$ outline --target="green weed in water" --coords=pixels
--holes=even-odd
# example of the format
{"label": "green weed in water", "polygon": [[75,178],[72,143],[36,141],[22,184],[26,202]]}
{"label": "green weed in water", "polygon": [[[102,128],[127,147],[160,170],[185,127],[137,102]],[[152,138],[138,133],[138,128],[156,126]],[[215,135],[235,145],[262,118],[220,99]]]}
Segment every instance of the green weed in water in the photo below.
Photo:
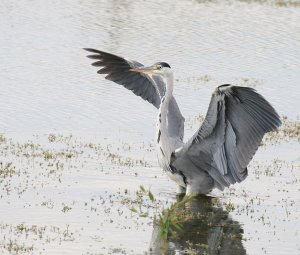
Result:
{"label": "green weed in water", "polygon": [[[135,213],[139,215],[139,217],[148,217],[154,220],[154,224],[158,225],[160,229],[160,237],[162,241],[161,247],[162,255],[166,254],[168,240],[171,235],[175,235],[175,231],[182,230],[182,224],[180,223],[185,221],[187,217],[189,217],[183,209],[185,204],[190,201],[195,197],[192,196],[185,196],[182,200],[178,202],[174,202],[169,208],[163,209],[159,212],[151,216],[148,212],[144,212],[140,205],[138,209],[135,207],[130,207],[131,212]],[[140,186],[140,190],[135,193],[139,198],[146,197],[153,203],[153,207],[158,208],[158,203],[154,203],[157,201],[156,199],[150,190],[146,190],[143,186]]]}
{"label": "green weed in water", "polygon": [[174,230],[181,230],[182,226],[181,222],[182,222],[186,219],[186,215],[184,212],[183,208],[186,203],[190,201],[195,197],[191,196],[185,196],[181,201],[177,202],[175,202],[168,208],[159,213],[158,218],[157,224],[159,225],[160,229],[160,236],[162,239],[162,255],[166,255],[165,254],[167,248],[167,244],[169,236],[172,235]]}

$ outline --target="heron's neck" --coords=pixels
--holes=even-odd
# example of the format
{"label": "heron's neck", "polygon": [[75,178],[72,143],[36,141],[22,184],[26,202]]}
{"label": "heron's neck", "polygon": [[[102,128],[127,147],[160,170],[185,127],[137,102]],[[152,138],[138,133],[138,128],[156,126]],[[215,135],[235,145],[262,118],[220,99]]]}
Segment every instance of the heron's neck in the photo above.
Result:
{"label": "heron's neck", "polygon": [[168,113],[169,103],[172,97],[173,89],[173,73],[171,72],[165,77],[166,85],[166,89],[164,97],[162,99],[160,107],[161,119],[161,126],[165,128],[166,128],[166,130],[161,130],[167,132],[167,115]]}
{"label": "heron's neck", "polygon": [[[169,161],[171,156],[172,150],[173,149],[171,145],[170,136],[168,130],[168,110],[170,101],[172,97],[173,89],[173,75],[171,72],[165,77],[166,85],[166,91],[164,96],[162,99],[158,114],[157,125],[157,144],[158,144],[163,155],[166,160]],[[169,164],[169,162],[166,163]]]}

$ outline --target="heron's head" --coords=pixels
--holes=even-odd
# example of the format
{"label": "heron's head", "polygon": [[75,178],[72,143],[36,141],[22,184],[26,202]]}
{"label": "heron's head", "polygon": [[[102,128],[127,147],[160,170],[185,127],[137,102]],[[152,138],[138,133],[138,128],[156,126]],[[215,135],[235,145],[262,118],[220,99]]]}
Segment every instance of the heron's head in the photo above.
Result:
{"label": "heron's head", "polygon": [[153,65],[148,67],[141,67],[133,69],[130,69],[130,71],[135,72],[147,73],[148,74],[161,76],[165,76],[171,73],[171,68],[169,64],[164,62],[158,62]]}

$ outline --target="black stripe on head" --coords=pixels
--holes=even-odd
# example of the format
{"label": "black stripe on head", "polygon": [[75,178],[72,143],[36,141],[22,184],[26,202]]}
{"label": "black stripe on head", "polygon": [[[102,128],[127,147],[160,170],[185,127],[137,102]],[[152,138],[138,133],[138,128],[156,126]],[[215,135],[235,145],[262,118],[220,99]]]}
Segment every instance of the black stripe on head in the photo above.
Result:
{"label": "black stripe on head", "polygon": [[162,67],[166,67],[171,68],[169,64],[165,62],[157,62],[156,65],[161,65]]}

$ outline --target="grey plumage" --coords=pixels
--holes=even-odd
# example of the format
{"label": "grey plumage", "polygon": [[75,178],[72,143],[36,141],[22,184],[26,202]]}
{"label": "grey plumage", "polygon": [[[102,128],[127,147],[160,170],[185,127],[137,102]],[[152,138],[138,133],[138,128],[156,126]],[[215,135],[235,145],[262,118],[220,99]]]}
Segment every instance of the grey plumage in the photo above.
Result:
{"label": "grey plumage", "polygon": [[127,60],[121,57],[97,50],[88,48],[84,49],[95,54],[86,56],[92,59],[98,60],[91,65],[102,68],[97,72],[100,74],[107,74],[106,79],[114,82],[121,85],[130,90],[136,95],[141,97],[152,104],[157,108],[159,107],[161,98],[155,89],[162,90],[164,89],[159,87],[156,88],[146,74],[130,72],[130,69],[139,67],[143,66],[141,63],[134,61]]}
{"label": "grey plumage", "polygon": [[159,109],[157,124],[157,141],[159,162],[162,168],[183,188],[187,188],[187,194],[207,193],[213,188],[218,188],[222,190],[232,184],[243,181],[247,176],[247,166],[258,148],[265,133],[275,130],[281,125],[280,118],[272,106],[259,94],[253,88],[233,86],[227,84],[217,87],[212,96],[206,116],[201,126],[190,140],[183,144],[184,128],[184,119],[172,94],[173,88],[173,75],[169,63],[159,62],[150,67],[145,67],[139,62],[127,60],[121,57],[93,49],[84,49],[95,54],[87,56],[98,61],[91,65],[101,67],[98,73],[108,75],[104,78],[122,85],[149,102]]}
{"label": "grey plumage", "polygon": [[178,153],[175,153],[175,158],[172,163],[175,167],[184,159],[194,165],[200,170],[207,171],[209,175],[213,178],[217,187],[221,189],[234,183],[243,181],[247,175],[247,166],[258,148],[265,133],[276,129],[281,123],[279,116],[268,102],[252,88],[226,85],[218,87],[213,94],[211,100],[205,119],[198,131],[195,134],[183,147]]}

